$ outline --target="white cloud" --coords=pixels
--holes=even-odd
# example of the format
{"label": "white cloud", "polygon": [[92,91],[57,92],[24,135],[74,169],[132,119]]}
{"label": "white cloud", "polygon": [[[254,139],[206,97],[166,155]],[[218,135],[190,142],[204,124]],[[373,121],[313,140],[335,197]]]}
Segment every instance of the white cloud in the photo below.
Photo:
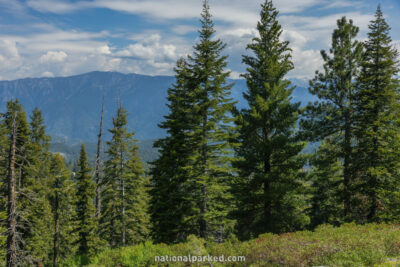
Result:
{"label": "white cloud", "polygon": [[177,59],[181,56],[185,55],[187,48],[181,43],[179,51],[178,53],[178,46],[168,42],[168,40],[163,40],[160,34],[155,33],[151,34],[147,34],[136,36],[132,36],[131,39],[136,40],[134,44],[129,45],[123,49],[115,53],[114,55],[117,56],[134,59],[135,60],[143,60],[149,64],[157,69],[162,69],[171,68]]}
{"label": "white cloud", "polygon": [[[201,1],[197,0],[100,0],[71,2],[58,0],[27,0],[28,6],[41,12],[47,12],[61,14],[73,12],[83,9],[94,8],[105,8],[121,12],[143,15],[149,17],[159,19],[189,19],[198,18],[201,8]],[[240,0],[219,0],[210,2],[215,19],[243,25],[244,24],[249,25],[255,22],[259,12],[260,4],[265,1],[259,0],[246,1]],[[281,13],[297,13],[316,5],[328,2],[325,0],[304,0],[300,1],[286,0],[274,1]]]}
{"label": "white cloud", "polygon": [[[32,9],[44,13],[67,14],[86,9],[103,8],[129,14],[140,15],[155,25],[159,24],[166,32],[145,29],[134,34],[128,30],[90,32],[58,27],[35,20],[32,24],[25,26],[30,29],[24,34],[4,34],[0,29],[0,76],[9,79],[31,76],[42,76],[50,70],[53,75],[58,76],[71,75],[96,70],[105,70],[146,74],[173,74],[173,68],[177,59],[190,53],[195,40],[184,38],[185,34],[197,32],[201,5],[201,0],[84,0],[80,1],[58,0],[28,0],[24,3]],[[316,69],[320,68],[322,64],[319,49],[329,49],[332,31],[336,26],[336,20],[344,15],[354,20],[354,24],[362,29],[358,39],[364,38],[367,26],[373,15],[361,12],[358,7],[353,7],[360,0],[303,0],[299,1],[287,0],[275,0],[274,3],[280,12],[279,20],[283,29],[282,40],[289,40],[296,69],[289,73],[291,77],[312,77]],[[210,0],[211,9],[217,30],[217,38],[221,38],[228,45],[223,53],[229,55],[229,68],[233,70],[231,76],[237,78],[245,68],[241,61],[242,54],[246,53],[245,48],[257,34],[255,27],[259,18],[260,4],[265,0]],[[316,10],[328,15],[306,16],[305,10]],[[0,7],[6,5],[9,0],[0,0]],[[28,8],[21,5],[15,5],[15,10]],[[340,14],[337,8],[349,11]]]}
{"label": "white cloud", "polygon": [[5,39],[1,41],[0,42],[0,51],[3,57],[10,59],[17,59],[20,57],[18,49],[15,41],[9,39]]}
{"label": "white cloud", "polygon": [[47,72],[43,72],[41,75],[41,77],[54,77],[54,74],[52,72],[46,71]]}
{"label": "white cloud", "polygon": [[1,76],[2,76],[8,79],[8,77],[3,73],[10,72],[14,72],[19,68],[21,67],[22,63],[22,59],[20,55],[19,50],[15,41],[11,39],[0,39],[0,70]]}
{"label": "white cloud", "polygon": [[235,71],[231,71],[230,76],[231,79],[242,79],[241,74],[241,73]]}
{"label": "white cloud", "polygon": [[43,63],[59,63],[64,62],[68,55],[65,52],[61,51],[50,51],[40,57],[40,62]]}
{"label": "white cloud", "polygon": [[309,79],[313,77],[316,70],[320,70],[322,67],[323,61],[319,50],[315,50],[296,47],[292,47],[293,52],[292,54],[292,58],[295,68],[295,69],[288,73],[288,77],[295,78],[305,79]]}
{"label": "white cloud", "polygon": [[197,28],[193,26],[187,25],[177,25],[172,27],[172,31],[177,34],[182,35],[192,32],[196,32],[197,30]]}
{"label": "white cloud", "polygon": [[97,52],[104,55],[109,55],[111,54],[110,47],[107,45],[103,45],[105,46],[102,46],[98,48],[97,47]]}

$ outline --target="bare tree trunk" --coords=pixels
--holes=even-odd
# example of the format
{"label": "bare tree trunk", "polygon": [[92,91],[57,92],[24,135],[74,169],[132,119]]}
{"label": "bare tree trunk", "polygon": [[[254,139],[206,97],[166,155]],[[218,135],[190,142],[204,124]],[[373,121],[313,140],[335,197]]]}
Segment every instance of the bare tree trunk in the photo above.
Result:
{"label": "bare tree trunk", "polygon": [[101,116],[99,132],[98,139],[97,147],[96,168],[95,174],[96,188],[96,212],[95,216],[99,218],[100,218],[101,214],[101,179],[100,175],[101,171],[101,145],[102,141],[103,123],[104,103],[104,94],[103,96],[102,105]]}
{"label": "bare tree trunk", "polygon": [[17,253],[18,248],[17,245],[17,228],[16,199],[16,192],[15,188],[16,184],[15,170],[16,152],[17,127],[16,122],[16,114],[13,119],[12,125],[10,149],[9,154],[8,179],[8,196],[7,229],[7,254],[6,259],[7,263],[7,267],[12,267],[17,266],[17,260],[18,262]]}
{"label": "bare tree trunk", "polygon": [[53,266],[56,267],[58,266],[58,262],[59,246],[59,202],[58,193],[56,193],[55,201],[55,205],[54,224],[54,244],[53,249],[54,253],[53,258]]}

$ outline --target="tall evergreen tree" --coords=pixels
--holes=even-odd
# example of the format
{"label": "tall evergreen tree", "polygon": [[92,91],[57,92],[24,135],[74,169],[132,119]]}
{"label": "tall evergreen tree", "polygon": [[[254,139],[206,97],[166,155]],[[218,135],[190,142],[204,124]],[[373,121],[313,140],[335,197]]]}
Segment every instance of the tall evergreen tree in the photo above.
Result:
{"label": "tall evergreen tree", "polygon": [[7,128],[9,134],[11,131],[14,115],[16,119],[16,124],[18,128],[16,144],[16,166],[17,164],[16,175],[17,182],[16,186],[17,190],[18,190],[24,187],[24,183],[27,175],[26,171],[27,165],[28,167],[27,155],[30,133],[29,124],[27,119],[27,115],[23,107],[18,100],[12,101],[7,102],[7,111],[4,115],[5,117],[5,121]]}
{"label": "tall evergreen tree", "polygon": [[225,70],[227,63],[227,56],[222,55],[225,44],[219,39],[213,39],[215,32],[208,2],[204,0],[201,23],[202,27],[199,31],[200,40],[194,47],[194,54],[188,58],[188,68],[190,72],[189,86],[192,97],[192,115],[191,119],[192,131],[190,141],[193,151],[188,184],[193,189],[188,192],[187,196],[197,207],[191,220],[197,227],[198,235],[204,238],[212,238],[220,242],[233,230],[234,220],[228,217],[233,207],[233,202],[230,190],[233,170],[231,164],[231,157],[232,147],[229,141],[233,134],[232,119],[229,113],[233,108],[234,103],[230,97],[230,90],[232,85],[227,83],[230,72]]}
{"label": "tall evergreen tree", "polygon": [[7,205],[7,227],[6,232],[7,232],[6,255],[6,267],[12,267],[22,265],[23,261],[21,260],[20,253],[21,255],[20,246],[21,240],[19,240],[18,221],[19,220],[17,210],[16,183],[16,175],[15,171],[16,159],[16,148],[18,127],[16,114],[15,113],[11,120],[10,146],[8,160],[7,183],[8,187],[7,194],[8,192]]}
{"label": "tall evergreen tree", "polygon": [[133,138],[134,133],[128,132],[127,125],[127,111],[121,106],[117,109],[117,114],[113,121],[113,129],[110,130],[112,137],[111,141],[107,142],[108,147],[107,154],[108,158],[105,164],[105,173],[103,183],[101,222],[100,228],[103,239],[107,240],[112,247],[132,244],[143,241],[149,234],[148,196],[146,186],[146,179],[143,174],[144,171],[137,153],[136,141]]}
{"label": "tall evergreen tree", "polygon": [[159,149],[159,157],[153,164],[151,171],[151,181],[152,187],[151,192],[151,210],[154,239],[158,242],[173,242],[184,241],[189,234],[193,233],[194,225],[190,225],[188,220],[193,214],[193,208],[192,203],[188,200],[187,195],[190,190],[188,184],[189,169],[193,150],[190,145],[191,121],[191,97],[189,85],[189,81],[190,75],[186,61],[182,57],[177,63],[175,70],[175,76],[176,82],[168,91],[168,107],[170,112],[159,126],[167,131],[167,137],[160,139],[153,146]]}
{"label": "tall evergreen tree", "polygon": [[360,173],[363,190],[368,199],[366,215],[368,221],[378,221],[382,219],[399,219],[400,209],[394,208],[400,204],[400,200],[396,193],[400,188],[399,180],[400,161],[400,88],[398,76],[399,69],[398,52],[393,45],[390,35],[390,28],[383,16],[379,5],[375,15],[375,20],[371,21],[369,27],[368,40],[364,42],[365,50],[363,55],[362,70],[359,79],[359,94],[357,106],[359,117],[357,136],[357,168]]}
{"label": "tall evergreen tree", "polygon": [[[6,260],[6,238],[5,234],[6,232],[6,228],[4,224],[2,223],[6,222],[7,215],[6,212],[3,207],[0,207],[0,250],[0,264],[4,266],[6,265],[5,258]],[[0,182],[0,188],[4,185],[2,184],[4,183]],[[3,205],[3,203],[0,204]]]}
{"label": "tall evergreen tree", "polygon": [[4,187],[7,183],[7,167],[8,157],[7,159],[8,150],[7,146],[8,142],[7,133],[3,116],[0,113],[0,197],[0,256],[0,265],[5,265],[6,253],[6,238],[7,216],[7,188]]}
{"label": "tall evergreen tree", "polygon": [[248,91],[243,94],[250,107],[237,112],[236,121],[240,134],[237,141],[242,145],[236,149],[236,154],[240,159],[236,164],[239,170],[239,178],[236,184],[235,189],[238,201],[238,231],[243,239],[266,232],[276,232],[291,231],[302,227],[308,223],[308,218],[304,215],[305,199],[301,196],[304,159],[298,155],[306,143],[298,141],[295,135],[296,123],[299,117],[299,103],[290,103],[291,95],[294,88],[285,76],[293,67],[288,41],[280,41],[282,30],[277,20],[278,12],[269,0],[261,5],[261,18],[257,25],[259,36],[254,38],[247,48],[253,54],[243,56],[243,61],[247,66],[247,73],[242,76],[246,79]]}
{"label": "tall evergreen tree", "polygon": [[75,227],[74,221],[75,215],[75,196],[74,182],[72,181],[70,172],[66,167],[63,159],[61,155],[57,154],[52,157],[50,168],[50,190],[49,199],[51,203],[53,219],[52,220],[53,226],[48,230],[53,234],[51,259],[54,267],[59,266],[59,264],[62,260],[76,252],[76,247],[74,244],[76,241],[76,235],[73,231]]}
{"label": "tall evergreen tree", "polygon": [[29,165],[27,149],[28,148],[30,132],[26,114],[21,104],[17,100],[7,102],[7,111],[4,115],[4,123],[6,132],[9,138],[7,144],[9,148],[7,154],[7,180],[5,184],[7,188],[6,192],[7,202],[7,234],[7,265],[14,266],[18,264],[29,264],[30,258],[25,249],[25,239],[28,226],[26,216],[26,205],[29,201],[29,196],[24,190],[24,185],[27,179],[27,168]]}
{"label": "tall evergreen tree", "polygon": [[26,248],[30,253],[32,257],[32,262],[39,264],[44,264],[50,261],[49,255],[52,248],[51,243],[52,237],[51,232],[47,230],[52,228],[52,217],[51,206],[48,199],[49,189],[49,170],[51,158],[49,150],[49,145],[50,137],[46,134],[44,122],[41,111],[35,107],[30,118],[30,131],[29,142],[27,146],[27,160],[29,163],[26,169],[26,181],[23,190],[24,194],[30,198],[25,202],[24,215],[26,221],[25,240]]}
{"label": "tall evergreen tree", "polygon": [[95,217],[96,209],[94,203],[96,194],[95,192],[96,186],[91,175],[91,170],[88,165],[86,149],[84,144],[82,142],[77,175],[75,178],[77,183],[76,196],[76,227],[75,231],[78,235],[78,239],[76,242],[78,245],[78,253],[82,255],[93,253],[96,247],[97,239],[98,219]]}
{"label": "tall evergreen tree", "polygon": [[354,133],[356,120],[355,107],[357,92],[355,84],[355,80],[359,73],[359,67],[362,49],[362,44],[354,39],[359,31],[358,27],[354,26],[352,20],[348,20],[344,17],[337,21],[337,29],[334,30],[332,37],[332,47],[330,50],[330,55],[325,51],[320,51],[324,62],[323,72],[317,71],[315,77],[310,83],[309,92],[318,97],[320,100],[309,105],[304,115],[305,119],[302,123],[303,128],[310,133],[310,140],[315,141],[324,140],[329,137],[333,140],[329,141],[340,149],[331,150],[336,154],[329,157],[331,158],[338,157],[342,163],[342,187],[341,198],[344,205],[344,216],[347,220],[351,220],[352,216],[351,202],[353,198],[354,170]]}

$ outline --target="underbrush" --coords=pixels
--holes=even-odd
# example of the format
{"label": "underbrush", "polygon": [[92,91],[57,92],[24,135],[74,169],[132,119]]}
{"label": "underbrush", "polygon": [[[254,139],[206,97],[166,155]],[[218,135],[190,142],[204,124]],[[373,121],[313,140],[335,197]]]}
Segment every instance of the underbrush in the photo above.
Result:
{"label": "underbrush", "polygon": [[[221,244],[208,243],[191,235],[186,242],[174,245],[156,244],[148,242],[134,246],[106,250],[91,259],[91,264],[87,265],[82,264],[86,259],[79,256],[71,259],[63,265],[71,267],[77,266],[106,267],[120,266],[125,267],[160,266],[293,266],[347,266],[351,267],[362,266],[395,266],[396,257],[400,257],[400,225],[372,224],[365,225],[345,224],[340,227],[326,226],[320,226],[314,231],[303,231],[278,235],[270,234],[264,234],[253,240],[246,242],[242,242],[233,239]],[[155,256],[217,256],[219,261],[222,255],[226,261],[228,256],[245,256],[245,262],[214,262],[210,265],[207,257],[196,257],[196,262],[155,262]],[[166,260],[166,258],[159,258],[159,260]]]}

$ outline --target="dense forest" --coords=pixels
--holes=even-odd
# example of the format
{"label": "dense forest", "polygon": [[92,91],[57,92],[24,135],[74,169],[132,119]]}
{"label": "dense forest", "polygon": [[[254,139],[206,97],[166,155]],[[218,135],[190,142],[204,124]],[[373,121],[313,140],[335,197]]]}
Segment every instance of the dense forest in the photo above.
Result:
{"label": "dense forest", "polygon": [[[370,24],[367,39],[360,41],[357,37],[359,28],[346,16],[339,19],[333,32],[330,51],[321,51],[324,67],[309,81],[309,91],[319,100],[304,107],[290,100],[294,87],[286,77],[293,68],[290,43],[281,39],[283,30],[278,21],[278,11],[269,0],[261,5],[257,34],[247,46],[248,53],[242,57],[247,70],[242,76],[246,81],[248,90],[243,94],[248,106],[239,110],[230,95],[228,56],[224,53],[225,43],[217,38],[208,2],[204,1],[198,40],[192,54],[178,60],[175,69],[175,82],[168,90],[168,113],[159,127],[166,131],[166,136],[154,142],[160,156],[151,163],[147,173],[138,152],[137,140],[127,127],[128,115],[121,102],[113,117],[110,140],[103,140],[103,110],[99,102],[99,125],[96,162],[88,162],[85,146],[82,142],[79,158],[74,164],[67,164],[61,155],[49,152],[50,141],[41,112],[38,107],[28,116],[18,100],[8,101],[6,112],[0,117],[0,233],[0,266],[66,266],[69,259],[77,257],[82,265],[90,263],[95,255],[107,249],[163,243],[173,245],[198,237],[218,245],[230,240],[248,241],[262,234],[278,234],[300,230],[313,230],[324,224],[334,225],[399,222],[400,215],[400,112],[399,55],[390,37],[390,29],[379,6]],[[317,147],[314,153],[304,153],[305,147],[311,144]]]}

